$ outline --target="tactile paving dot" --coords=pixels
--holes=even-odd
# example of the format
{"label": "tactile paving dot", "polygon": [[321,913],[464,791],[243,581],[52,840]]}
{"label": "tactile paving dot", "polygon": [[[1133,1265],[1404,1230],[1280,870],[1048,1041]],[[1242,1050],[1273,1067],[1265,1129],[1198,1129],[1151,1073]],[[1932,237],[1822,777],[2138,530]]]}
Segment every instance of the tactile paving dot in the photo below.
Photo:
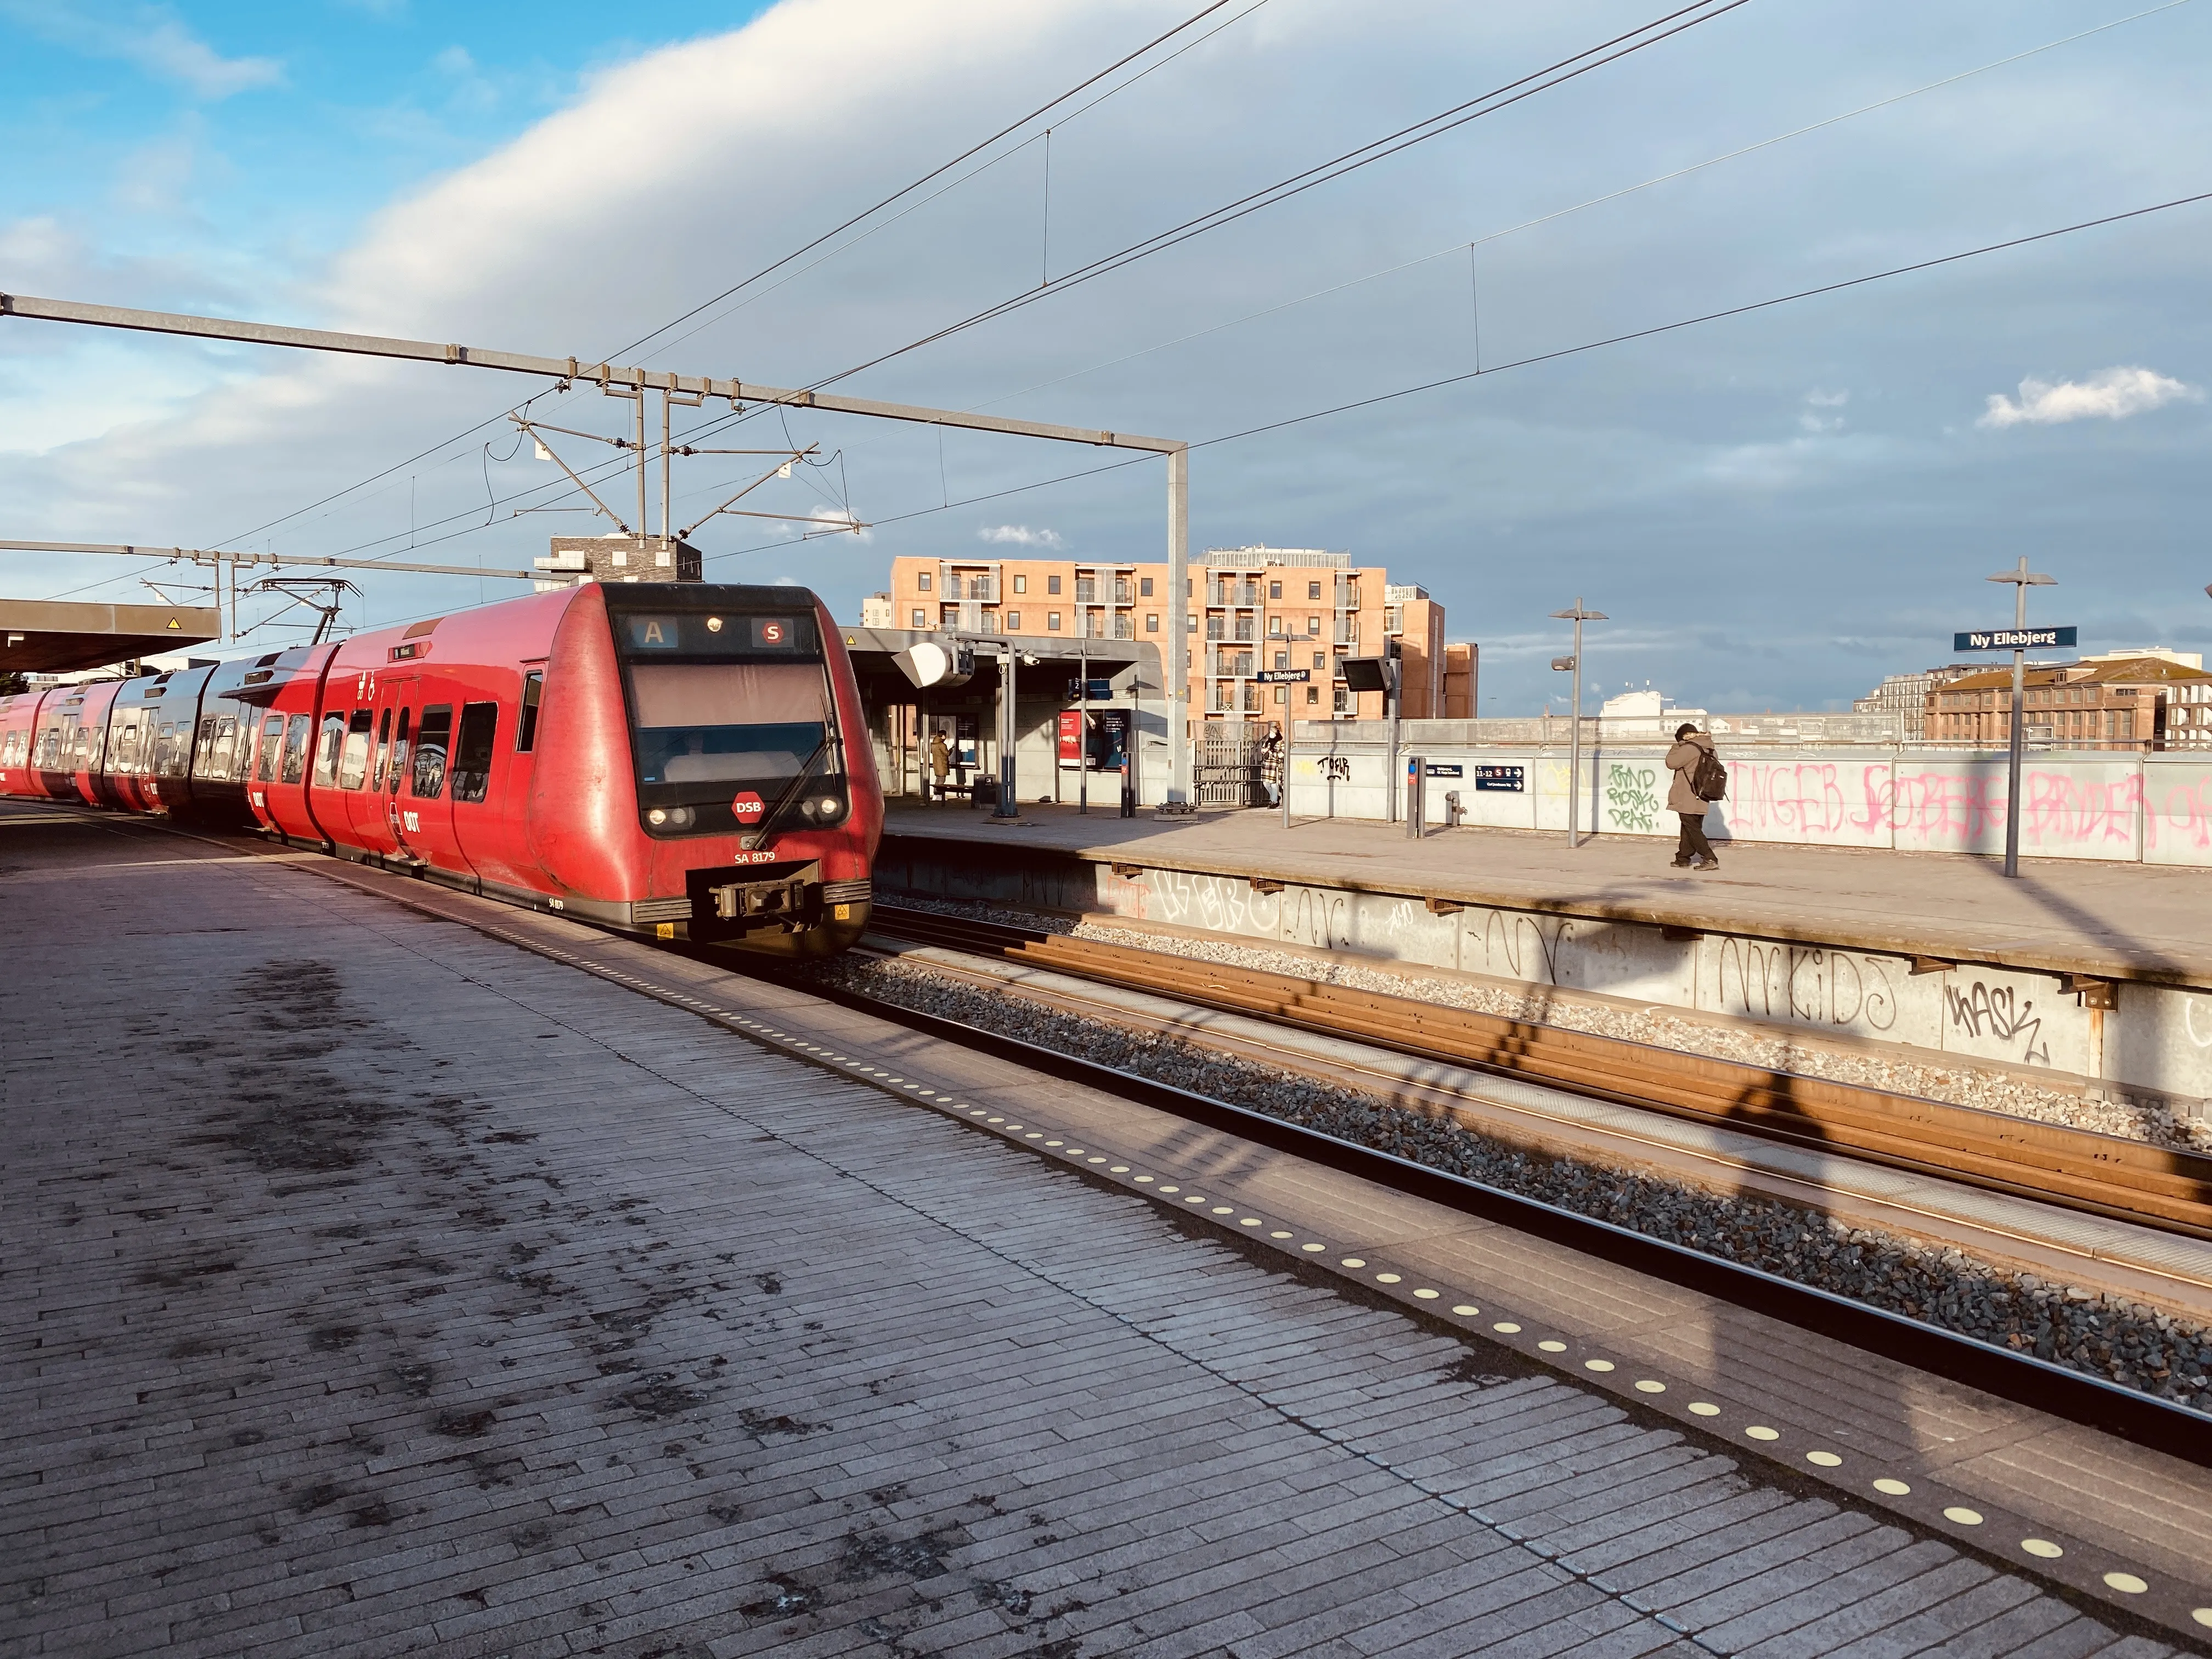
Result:
{"label": "tactile paving dot", "polygon": [[1537,1346],[1543,1352],[1556,1353],[1565,1352],[1567,1346],[1565,1343],[1554,1340],[1545,1340],[1540,1341]]}
{"label": "tactile paving dot", "polygon": [[2041,1559],[2059,1559],[2064,1553],[2062,1547],[2052,1541],[2039,1538],[2028,1538],[2021,1540],[2021,1547],[2024,1552]]}
{"label": "tactile paving dot", "polygon": [[1401,1282],[1401,1276],[1393,1273],[1380,1273],[1376,1275],[1377,1282],[1386,1284],[1396,1284]]}
{"label": "tactile paving dot", "polygon": [[1750,1425],[1745,1431],[1747,1437],[1762,1442],[1770,1442],[1777,1440],[1780,1437],[1778,1431],[1765,1425]]}
{"label": "tactile paving dot", "polygon": [[1947,1506],[1942,1512],[1946,1518],[1958,1524],[1971,1526],[1981,1525],[1984,1517],[1978,1511],[1963,1506]]}
{"label": "tactile paving dot", "polygon": [[1518,1334],[1522,1328],[1518,1323],[1510,1322],[1499,1322],[1493,1324],[1492,1329],[1499,1333],[1508,1334]]}
{"label": "tactile paving dot", "polygon": [[1694,1401],[1690,1403],[1688,1409],[1692,1413],[1704,1417],[1715,1417],[1720,1414],[1720,1407],[1709,1402],[1700,1401]]}
{"label": "tactile paving dot", "polygon": [[1661,1394],[1667,1391],[1667,1386],[1662,1382],[1650,1379],[1639,1379],[1635,1382],[1633,1386],[1638,1391],[1649,1394]]}
{"label": "tactile paving dot", "polygon": [[1471,1317],[1479,1315],[1480,1310],[1477,1305],[1468,1304],[1462,1304],[1454,1305],[1451,1310],[1453,1314],[1464,1317]]}
{"label": "tactile paving dot", "polygon": [[1889,1496],[1908,1496],[1912,1490],[1907,1483],[1893,1478],[1885,1477],[1875,1480],[1872,1484],[1875,1490]]}
{"label": "tactile paving dot", "polygon": [[1583,1362],[1585,1369],[1596,1373],[1608,1373],[1616,1369],[1613,1362],[1602,1359],[1590,1359]]}
{"label": "tactile paving dot", "polygon": [[2109,1588],[2124,1594],[2135,1595],[2145,1593],[2148,1588],[2147,1582],[2136,1575],[2129,1572],[2115,1571],[2103,1574],[2103,1581]]}
{"label": "tactile paving dot", "polygon": [[1839,1455],[1822,1450],[1815,1450],[1806,1453],[1807,1461],[1819,1467],[1826,1468],[1839,1468],[1843,1461]]}

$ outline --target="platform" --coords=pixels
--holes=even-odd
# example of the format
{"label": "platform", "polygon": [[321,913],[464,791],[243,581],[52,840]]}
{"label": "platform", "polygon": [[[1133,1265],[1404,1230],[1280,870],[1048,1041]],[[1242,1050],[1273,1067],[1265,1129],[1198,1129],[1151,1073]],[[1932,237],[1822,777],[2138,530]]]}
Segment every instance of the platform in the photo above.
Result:
{"label": "platform", "polygon": [[1717,872],[1672,869],[1672,842],[1597,837],[1571,851],[1563,834],[1468,828],[1433,830],[1415,842],[1400,826],[1351,819],[1297,819],[1287,832],[1275,811],[1204,810],[1188,815],[1079,816],[1071,808],[1028,805],[1011,824],[963,806],[892,804],[889,833],[998,844],[1011,840],[1103,863],[1139,862],[1150,868],[1275,879],[1571,916],[1730,932],[1869,951],[2212,988],[2212,942],[2202,923],[2212,908],[2212,873],[2187,868],[2023,859],[2020,878],[2006,879],[1998,861],[1976,856],[1754,844],[1726,847]]}
{"label": "platform", "polygon": [[1255,810],[1117,817],[1032,805],[1011,823],[952,805],[892,811],[877,881],[885,890],[1114,915],[1620,999],[2057,1073],[2058,1085],[2105,1091],[2200,1117],[2212,1115],[2212,949],[2201,922],[2212,910],[2212,872],[2188,868],[2026,860],[2017,880],[1981,857],[1755,845],[1725,849],[1717,872],[1671,869],[1668,846],[1646,840],[1596,839],[1572,851],[1561,834],[1460,828],[1409,840],[1400,828],[1355,820],[1301,820],[1285,831],[1277,813]]}
{"label": "platform", "polygon": [[2212,1598],[2201,1581],[2212,1515],[2199,1471],[1525,1239],[750,978],[404,879],[94,815],[0,810],[0,927],[11,942],[0,1212],[7,1275],[0,1517],[0,1652],[568,1654],[1357,1655],[1920,1652],[2160,1655]]}

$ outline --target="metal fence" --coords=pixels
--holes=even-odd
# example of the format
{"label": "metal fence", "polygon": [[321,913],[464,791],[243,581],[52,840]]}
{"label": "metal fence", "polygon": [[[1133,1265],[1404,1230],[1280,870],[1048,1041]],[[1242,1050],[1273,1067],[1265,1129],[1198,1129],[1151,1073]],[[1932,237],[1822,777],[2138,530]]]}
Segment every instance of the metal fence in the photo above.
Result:
{"label": "metal fence", "polygon": [[1263,745],[1258,736],[1248,737],[1242,731],[1216,737],[1212,732],[1204,732],[1197,746],[1194,786],[1197,805],[1251,807],[1266,804],[1267,795],[1262,785]]}

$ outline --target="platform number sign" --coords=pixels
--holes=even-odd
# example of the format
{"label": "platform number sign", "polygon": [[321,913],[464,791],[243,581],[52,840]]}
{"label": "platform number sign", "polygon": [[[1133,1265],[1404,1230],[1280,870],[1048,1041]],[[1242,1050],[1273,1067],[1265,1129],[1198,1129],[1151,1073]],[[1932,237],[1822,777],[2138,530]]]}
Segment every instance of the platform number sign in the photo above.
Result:
{"label": "platform number sign", "polygon": [[758,825],[763,817],[766,808],[764,801],[757,793],[750,790],[738,793],[732,800],[732,811],[742,826],[751,827]]}

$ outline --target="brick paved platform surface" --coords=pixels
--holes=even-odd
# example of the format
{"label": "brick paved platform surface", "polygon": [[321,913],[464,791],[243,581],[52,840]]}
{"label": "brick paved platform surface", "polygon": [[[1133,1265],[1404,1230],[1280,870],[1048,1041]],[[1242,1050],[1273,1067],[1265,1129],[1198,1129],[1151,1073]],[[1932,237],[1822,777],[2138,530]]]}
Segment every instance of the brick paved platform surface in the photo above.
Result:
{"label": "brick paved platform surface", "polygon": [[1070,808],[1024,805],[1019,822],[1006,825],[965,805],[922,805],[894,802],[886,825],[892,834],[1059,850],[1100,861],[1128,860],[1159,868],[1250,876],[1667,926],[1681,926],[1850,947],[2212,987],[2212,948],[2199,922],[2212,907],[2212,871],[2180,867],[2025,858],[2019,879],[2004,878],[2000,861],[1984,857],[1747,843],[1728,846],[1715,872],[1670,869],[1673,842],[1644,837],[1597,837],[1571,851],[1565,835],[1460,827],[1409,842],[1400,825],[1352,820],[1300,820],[1287,832],[1276,811],[1210,810],[1186,816],[1077,814]]}
{"label": "brick paved platform surface", "polygon": [[1218,1234],[666,1006],[279,860],[236,860],[149,828],[0,815],[0,938],[9,942],[0,1072],[0,1653],[815,1655],[1291,1656],[2027,1653],[2136,1659],[2172,1650],[2100,1621],[2024,1577],[1804,1488],[1517,1359],[1267,1261]]}

